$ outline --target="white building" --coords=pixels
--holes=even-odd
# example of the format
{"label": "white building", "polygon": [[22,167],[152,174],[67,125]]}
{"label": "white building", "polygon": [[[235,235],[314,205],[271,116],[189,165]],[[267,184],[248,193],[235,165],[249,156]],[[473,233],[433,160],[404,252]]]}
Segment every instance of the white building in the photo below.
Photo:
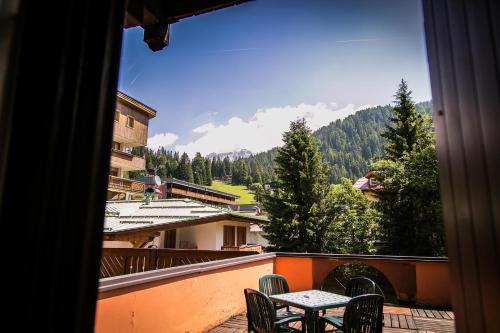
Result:
{"label": "white building", "polygon": [[259,225],[268,221],[263,217],[237,213],[230,210],[211,206],[188,199],[168,199],[164,200],[155,200],[148,203],[141,201],[107,201],[104,231],[104,247],[131,247],[142,248],[152,246],[159,248],[168,248],[214,250],[244,248],[259,238],[255,233],[261,233],[260,229],[250,225]]}

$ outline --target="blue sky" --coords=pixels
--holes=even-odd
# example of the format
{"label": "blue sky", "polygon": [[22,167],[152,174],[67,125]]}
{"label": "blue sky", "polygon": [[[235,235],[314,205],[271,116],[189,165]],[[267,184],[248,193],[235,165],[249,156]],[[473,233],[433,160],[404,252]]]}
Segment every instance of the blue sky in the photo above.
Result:
{"label": "blue sky", "polygon": [[414,0],[259,0],[184,20],[172,26],[169,46],[160,52],[151,52],[142,40],[142,28],[126,29],[124,36],[119,85],[120,90],[158,110],[157,117],[150,121],[148,146],[156,148],[160,145],[187,152],[192,156],[197,151],[207,154],[211,152],[224,152],[245,148],[255,152],[266,150],[280,144],[281,134],[287,128],[290,121],[304,116],[313,130],[325,125],[331,121],[346,116],[363,107],[390,103],[401,77],[407,79],[416,101],[430,100],[430,91],[420,1]]}

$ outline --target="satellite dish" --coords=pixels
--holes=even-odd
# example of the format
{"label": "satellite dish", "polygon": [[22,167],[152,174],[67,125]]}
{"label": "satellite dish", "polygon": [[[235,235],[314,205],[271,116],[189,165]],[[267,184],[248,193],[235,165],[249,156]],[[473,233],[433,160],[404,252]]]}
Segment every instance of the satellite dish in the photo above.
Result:
{"label": "satellite dish", "polygon": [[161,178],[159,176],[155,175],[154,178],[155,185],[159,186],[160,184],[161,186]]}

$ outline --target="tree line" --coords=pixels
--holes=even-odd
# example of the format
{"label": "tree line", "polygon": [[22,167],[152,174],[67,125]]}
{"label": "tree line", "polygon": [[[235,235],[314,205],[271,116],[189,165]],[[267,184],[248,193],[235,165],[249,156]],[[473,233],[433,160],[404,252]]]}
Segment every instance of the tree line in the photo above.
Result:
{"label": "tree line", "polygon": [[222,159],[215,156],[212,158],[203,157],[199,151],[192,160],[186,153],[180,154],[179,152],[167,150],[165,148],[161,148],[155,151],[151,149],[141,147],[133,149],[132,153],[139,156],[144,156],[146,163],[146,170],[142,171],[133,171],[129,172],[128,176],[133,179],[146,174],[154,174],[158,176],[163,180],[167,178],[175,178],[196,184],[208,186],[212,185],[213,179],[229,180],[233,185],[245,185],[248,187],[255,183],[263,184],[263,180],[260,165],[254,161],[249,161],[245,159],[241,158],[231,161],[227,156]]}

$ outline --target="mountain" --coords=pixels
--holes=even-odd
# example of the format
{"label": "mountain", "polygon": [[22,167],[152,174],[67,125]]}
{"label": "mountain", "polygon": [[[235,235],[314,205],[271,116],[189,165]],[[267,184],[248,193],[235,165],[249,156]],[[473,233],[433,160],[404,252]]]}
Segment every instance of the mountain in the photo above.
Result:
{"label": "mountain", "polygon": [[[366,173],[372,160],[383,153],[384,140],[381,135],[391,116],[391,107],[387,105],[362,110],[341,120],[338,120],[316,130],[313,134],[317,141],[324,160],[330,165],[331,171],[329,179],[331,183],[339,183],[343,177],[354,181]],[[250,156],[247,160],[248,166],[259,165],[262,179],[267,182],[275,180],[274,167],[275,167],[274,158],[277,153],[277,148]],[[421,113],[431,114],[431,102],[423,102],[416,104],[417,110]]]}
{"label": "mountain", "polygon": [[252,152],[246,149],[242,149],[238,151],[237,151],[222,153],[212,153],[206,156],[207,159],[220,158],[222,161],[225,157],[229,157],[229,160],[232,161],[236,160],[240,158],[247,158],[251,156]]}

